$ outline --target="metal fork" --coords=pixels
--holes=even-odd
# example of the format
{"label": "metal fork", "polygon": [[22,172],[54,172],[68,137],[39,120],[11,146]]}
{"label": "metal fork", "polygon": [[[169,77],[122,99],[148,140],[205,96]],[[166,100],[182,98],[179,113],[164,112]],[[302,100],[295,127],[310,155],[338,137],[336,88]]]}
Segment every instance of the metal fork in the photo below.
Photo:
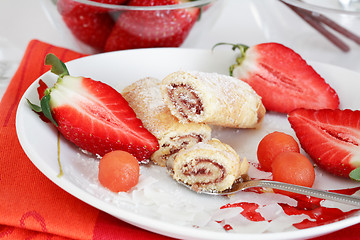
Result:
{"label": "metal fork", "polygon": [[[258,187],[275,188],[273,189],[283,190],[304,195],[320,198],[351,205],[355,206],[360,207],[360,197],[358,197],[321,190],[281,182],[265,180],[249,180],[246,176],[240,181],[235,182],[231,188],[222,192],[199,191],[195,191],[203,194],[216,195],[230,195],[244,190],[249,188]],[[179,181],[180,184],[194,191],[191,186]]]}

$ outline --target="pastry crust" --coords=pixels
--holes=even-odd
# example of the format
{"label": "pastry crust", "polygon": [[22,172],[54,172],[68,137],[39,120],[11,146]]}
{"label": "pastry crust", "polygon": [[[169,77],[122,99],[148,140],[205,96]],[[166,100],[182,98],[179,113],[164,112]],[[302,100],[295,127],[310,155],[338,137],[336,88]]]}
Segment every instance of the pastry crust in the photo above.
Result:
{"label": "pastry crust", "polygon": [[162,82],[161,91],[165,102],[172,114],[178,118],[182,122],[192,122],[212,124],[226,127],[243,128],[255,128],[261,123],[266,111],[262,103],[261,98],[248,84],[238,79],[229,76],[216,73],[194,72],[196,71],[189,72],[179,71],[171,74],[164,78]]}
{"label": "pastry crust", "polygon": [[137,115],[138,118],[142,121],[145,128],[146,128],[158,139],[160,148],[151,156],[151,160],[161,166],[165,166],[168,159],[170,159],[181,149],[199,142],[210,139],[211,135],[211,129],[207,124],[189,123],[180,123],[177,118],[172,115],[161,97],[160,86],[161,80],[149,77],[147,78],[141,79],[125,88],[122,92],[123,97],[126,99]]}
{"label": "pastry crust", "polygon": [[193,190],[197,191],[220,192],[230,188],[236,180],[242,176],[242,175],[247,173],[249,165],[245,158],[242,162],[239,156],[230,146],[216,139],[212,139],[207,142],[201,142],[179,152],[176,156],[171,166],[166,166],[170,169],[172,169],[171,174],[175,180],[180,181],[192,187]]}

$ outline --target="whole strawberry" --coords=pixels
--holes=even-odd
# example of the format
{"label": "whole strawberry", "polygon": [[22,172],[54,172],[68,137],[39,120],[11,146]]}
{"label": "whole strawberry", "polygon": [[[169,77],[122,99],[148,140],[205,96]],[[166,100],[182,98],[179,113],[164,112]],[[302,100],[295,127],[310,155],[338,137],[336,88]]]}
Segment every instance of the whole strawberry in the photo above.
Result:
{"label": "whole strawberry", "polygon": [[347,109],[343,110],[337,109],[334,110],[328,109],[313,110],[309,109],[297,109],[289,113],[288,119],[297,136],[302,147],[316,163],[318,166],[335,175],[345,177],[349,177],[350,172],[360,167],[360,111],[355,111]]}
{"label": "whole strawberry", "polygon": [[63,20],[76,38],[86,44],[92,47],[98,51],[102,51],[104,48],[107,39],[111,32],[114,25],[114,22],[110,15],[106,13],[97,14],[91,13],[84,13],[78,14],[73,15],[73,14],[63,16]]}
{"label": "whole strawberry", "polygon": [[57,3],[58,10],[61,15],[64,22],[71,32],[77,39],[98,51],[103,51],[106,41],[111,32],[115,22],[108,9],[90,5],[85,4],[71,0],[59,0]]}
{"label": "whole strawberry", "polygon": [[116,150],[123,150],[128,152],[135,156],[141,162],[147,162],[151,155],[159,148],[157,139],[147,130],[143,126],[141,122],[121,94],[107,84],[87,78],[70,76],[64,64],[54,54],[47,55],[45,63],[52,66],[51,71],[60,76],[53,87],[47,89],[40,101],[41,107],[31,104],[33,110],[43,113],[57,128],[60,133],[68,140],[83,149],[94,154],[102,156],[107,153]]}
{"label": "whole strawberry", "polygon": [[88,3],[85,3],[79,2],[75,0],[58,0],[57,3],[57,8],[59,12],[62,16],[67,15],[73,15],[85,13],[102,13],[109,12],[109,8],[103,8],[96,5],[91,4],[92,2],[96,2],[105,4],[109,4],[118,5],[125,4],[127,0],[88,0]]}
{"label": "whole strawberry", "polygon": [[321,109],[323,108],[336,109],[339,105],[339,99],[337,94],[333,88],[309,65],[306,62],[302,57],[291,49],[281,44],[272,42],[268,43],[264,43],[249,47],[239,44],[232,44],[233,50],[240,49],[241,53],[236,63],[230,67],[230,74],[248,83],[262,98],[263,104],[267,110],[276,112],[287,113],[297,108]]}
{"label": "whole strawberry", "polygon": [[[140,11],[126,11],[120,14],[114,27],[105,45],[105,51],[109,51],[138,48],[161,47],[177,47],[181,45],[186,38],[199,16],[200,12],[200,8],[190,8],[188,9],[160,10]],[[180,4],[183,2],[179,0],[130,0],[128,5],[133,6],[148,6],[169,5]]]}

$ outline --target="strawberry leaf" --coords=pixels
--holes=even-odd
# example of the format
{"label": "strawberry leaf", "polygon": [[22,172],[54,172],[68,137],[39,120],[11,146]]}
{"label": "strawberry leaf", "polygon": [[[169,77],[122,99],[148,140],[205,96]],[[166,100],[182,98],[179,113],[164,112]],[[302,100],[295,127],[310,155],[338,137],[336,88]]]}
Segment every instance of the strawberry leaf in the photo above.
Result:
{"label": "strawberry leaf", "polygon": [[228,45],[232,46],[232,50],[234,51],[237,49],[241,50],[240,51],[240,55],[236,58],[236,63],[230,66],[229,68],[229,72],[230,76],[234,76],[233,75],[234,68],[241,64],[242,62],[245,58],[245,54],[248,48],[250,48],[246,45],[242,44],[235,44],[229,43],[222,42],[215,44],[212,48],[212,50],[218,46],[223,45]]}
{"label": "strawberry leaf", "polygon": [[42,111],[46,118],[48,118],[57,128],[58,126],[57,122],[53,119],[51,112],[51,109],[49,103],[50,99],[50,95],[47,91],[44,96],[41,100],[40,103]]}
{"label": "strawberry leaf", "polygon": [[66,75],[69,75],[68,69],[67,68],[63,62],[56,56],[55,55],[50,53],[51,54],[47,54],[45,60],[45,65],[51,65],[51,72],[54,73],[60,77],[60,78]]}
{"label": "strawberry leaf", "polygon": [[355,169],[350,172],[349,177],[354,180],[359,181],[360,181],[360,167],[359,167]]}
{"label": "strawberry leaf", "polygon": [[41,107],[35,104],[31,103],[31,101],[30,100],[26,98],[26,99],[32,110],[38,113],[42,112],[42,111]]}

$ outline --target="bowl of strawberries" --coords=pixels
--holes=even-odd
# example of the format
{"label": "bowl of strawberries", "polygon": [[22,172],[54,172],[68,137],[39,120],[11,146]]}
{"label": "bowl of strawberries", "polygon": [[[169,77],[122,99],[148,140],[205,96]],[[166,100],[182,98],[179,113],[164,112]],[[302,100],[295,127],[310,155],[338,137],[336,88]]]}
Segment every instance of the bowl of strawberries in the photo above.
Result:
{"label": "bowl of strawberries", "polygon": [[215,5],[222,0],[57,0],[52,7],[56,7],[61,24],[66,31],[71,34],[71,38],[79,42],[80,51],[87,53],[106,52],[129,49],[161,47],[180,47],[190,35],[200,35],[199,31],[193,28],[197,28],[203,31],[209,28],[220,11],[219,7]]}

